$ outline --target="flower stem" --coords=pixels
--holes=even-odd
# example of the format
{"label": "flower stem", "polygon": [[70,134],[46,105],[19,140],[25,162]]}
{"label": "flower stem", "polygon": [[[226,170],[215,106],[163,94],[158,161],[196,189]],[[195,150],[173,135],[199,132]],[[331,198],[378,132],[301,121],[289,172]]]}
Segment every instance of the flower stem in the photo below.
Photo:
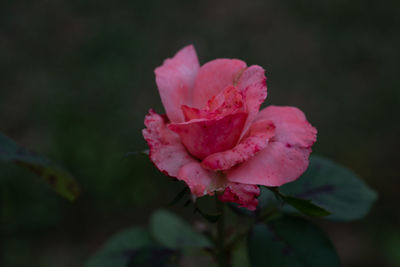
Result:
{"label": "flower stem", "polygon": [[218,213],[220,216],[217,223],[217,238],[216,242],[217,256],[218,265],[221,267],[227,267],[229,266],[227,256],[227,254],[225,250],[225,239],[224,230],[225,224],[224,203],[219,200],[217,196],[215,196],[216,201],[216,205]]}

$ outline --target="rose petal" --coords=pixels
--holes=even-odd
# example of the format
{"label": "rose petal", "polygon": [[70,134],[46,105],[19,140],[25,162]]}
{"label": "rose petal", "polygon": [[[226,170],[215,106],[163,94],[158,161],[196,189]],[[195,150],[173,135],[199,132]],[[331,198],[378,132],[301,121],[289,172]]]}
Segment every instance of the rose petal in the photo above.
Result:
{"label": "rose petal", "polygon": [[198,108],[204,108],[212,97],[217,95],[221,92],[228,86],[233,85],[234,82],[237,75],[242,69],[246,68],[246,63],[240,60],[236,59],[217,59],[207,63],[200,68],[197,75],[193,91],[192,98],[193,103],[192,106]]}
{"label": "rose petal", "polygon": [[287,107],[269,106],[264,109],[257,115],[256,120],[272,120],[276,127],[276,130],[274,140],[280,142],[287,144],[289,146],[298,146],[308,148],[312,146],[316,139],[317,130],[307,121],[305,116],[303,112],[297,108],[293,107]]}
{"label": "rose petal", "polygon": [[184,115],[186,122],[194,119],[211,119],[220,118],[227,115],[237,113],[244,113],[245,109],[243,101],[243,97],[234,86],[228,86],[220,93],[209,100],[207,105],[205,109],[199,109],[182,105],[182,111]]}
{"label": "rose petal", "polygon": [[224,117],[210,120],[204,119],[196,120],[192,120],[188,122],[168,125],[169,129],[175,132],[179,135],[182,142],[190,153],[197,158],[202,159],[213,153],[224,151],[230,149],[236,145],[242,132],[243,126],[248,115],[244,113],[237,113],[235,114],[231,114]]}
{"label": "rose petal", "polygon": [[249,128],[252,122],[258,114],[260,106],[263,103],[267,96],[267,90],[266,83],[265,70],[261,67],[256,65],[252,65],[243,72],[240,76],[238,80],[237,87],[239,91],[243,92],[245,102],[247,107],[248,117],[244,129],[244,133]]}
{"label": "rose petal", "polygon": [[311,151],[311,145],[316,141],[316,129],[309,124],[304,115],[299,109],[291,107],[279,107],[271,106],[261,111],[256,120],[271,120],[276,127],[274,136],[268,146],[253,157],[247,161],[227,171],[227,177],[229,181],[250,184],[255,184],[269,186],[279,186],[297,179],[307,168],[309,163],[308,158]]}
{"label": "rose petal", "polygon": [[180,170],[178,175],[178,179],[186,182],[190,189],[193,194],[198,197],[208,194],[212,194],[216,191],[222,191],[226,186],[227,181],[225,177],[215,172],[206,170],[201,166],[199,162],[192,162],[183,166]]}
{"label": "rose petal", "polygon": [[233,148],[229,150],[217,153],[212,154],[205,158],[202,162],[202,164],[205,168],[215,170],[226,170],[253,157],[255,154],[263,149],[268,145],[270,138],[274,136],[275,128],[274,124],[270,121],[266,120],[261,120],[252,124],[245,136],[238,145]]}
{"label": "rose petal", "polygon": [[223,194],[219,196],[219,199],[224,202],[231,202],[239,204],[239,207],[244,207],[250,210],[256,210],[258,203],[258,199],[256,198],[260,195],[260,190],[258,186],[252,185],[243,184],[235,183],[229,183],[225,190]]}
{"label": "rose petal", "polygon": [[243,101],[243,97],[234,86],[227,86],[221,93],[214,97],[209,100],[207,107],[209,110],[221,115],[226,115],[239,112],[245,112],[245,109]]}
{"label": "rose petal", "polygon": [[185,121],[188,121],[196,119],[211,119],[215,117],[216,115],[216,113],[214,112],[210,112],[206,110],[199,109],[190,107],[183,104],[181,108],[184,115]]}
{"label": "rose petal", "polygon": [[288,148],[284,143],[274,142],[268,145],[267,148],[261,151],[249,160],[238,166],[227,171],[227,177],[229,181],[258,185],[271,186],[280,186],[284,184],[295,180],[308,168],[308,159],[311,149],[294,147]]}
{"label": "rose petal", "polygon": [[145,124],[147,128],[142,131],[143,135],[149,146],[150,150],[149,154],[150,158],[159,170],[170,176],[177,177],[179,170],[182,166],[191,162],[196,161],[189,154],[179,139],[179,136],[167,128],[165,123],[163,117],[150,110],[149,114],[145,118]]}
{"label": "rose petal", "polygon": [[199,69],[200,68],[196,52],[193,46],[189,45],[180,50],[173,58],[165,60],[162,66],[155,69],[156,81],[159,91],[161,99],[167,115],[171,122],[183,122],[184,118],[181,109],[181,104],[190,104],[191,92],[193,88],[196,76]]}

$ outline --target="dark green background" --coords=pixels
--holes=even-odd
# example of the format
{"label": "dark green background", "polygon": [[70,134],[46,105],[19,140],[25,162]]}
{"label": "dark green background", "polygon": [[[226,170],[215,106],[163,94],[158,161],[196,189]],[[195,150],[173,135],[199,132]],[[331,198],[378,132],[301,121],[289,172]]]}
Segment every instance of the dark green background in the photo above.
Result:
{"label": "dark green background", "polygon": [[22,169],[4,164],[0,165],[1,226],[0,265],[5,267],[34,266],[79,266],[112,234],[132,224],[146,224],[149,215],[154,209],[165,206],[182,186],[159,173],[144,155],[122,159],[125,152],[142,150],[147,147],[142,138],[143,119],[149,108],[163,111],[155,83],[153,70],[183,46],[192,43],[196,46],[201,64],[219,57],[240,58],[249,64],[259,64],[267,70],[269,95],[266,104],[291,105],[302,109],[311,123],[318,128],[318,140],[313,148],[314,152],[331,158],[353,169],[380,193],[380,197],[371,214],[363,221],[351,223],[323,223],[339,252],[344,266],[395,266],[400,263],[399,173],[398,168],[400,130],[399,126],[400,82],[398,71],[400,39],[399,1],[332,0],[326,1],[247,1],[241,0],[165,1],[88,1],[44,0],[40,1],[2,0],[0,7],[0,131],[22,144],[61,163],[76,176],[83,188],[83,195],[72,204],[57,196],[33,175]]}

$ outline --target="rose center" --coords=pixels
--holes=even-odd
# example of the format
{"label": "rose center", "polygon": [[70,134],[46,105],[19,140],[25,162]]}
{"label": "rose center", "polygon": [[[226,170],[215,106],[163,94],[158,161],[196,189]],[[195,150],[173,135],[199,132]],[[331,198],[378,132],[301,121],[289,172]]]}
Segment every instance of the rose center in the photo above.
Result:
{"label": "rose center", "polygon": [[247,113],[245,110],[243,98],[234,86],[228,86],[219,94],[210,99],[206,108],[201,110],[183,105],[182,110],[187,122],[175,124],[170,124],[169,128],[175,132],[180,136],[182,142],[190,153],[201,160],[211,154],[224,151],[233,148],[238,142],[247,118]]}

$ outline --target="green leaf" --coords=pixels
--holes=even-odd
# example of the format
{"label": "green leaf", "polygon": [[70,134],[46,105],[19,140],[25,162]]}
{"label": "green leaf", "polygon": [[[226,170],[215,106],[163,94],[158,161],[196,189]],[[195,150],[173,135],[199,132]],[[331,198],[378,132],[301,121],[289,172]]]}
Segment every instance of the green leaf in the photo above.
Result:
{"label": "green leaf", "polygon": [[286,203],[288,204],[300,212],[306,215],[319,217],[320,216],[326,216],[331,214],[330,212],[314,204],[311,200],[298,198],[290,196],[284,195],[286,194],[281,193],[278,187],[265,187],[268,189],[274,194],[275,194],[276,201],[280,201],[284,204]]}
{"label": "green leaf", "polygon": [[273,267],[278,266],[282,266],[285,245],[277,241],[274,234],[266,225],[262,224],[255,224],[249,233],[248,240],[248,256],[252,267],[261,267],[268,266]]}
{"label": "green leaf", "polygon": [[274,204],[278,202],[277,196],[272,192],[270,188],[264,186],[260,186],[260,195],[258,198],[259,203],[257,207],[257,209],[263,209],[268,206],[272,204],[274,205]]}
{"label": "green leaf", "polygon": [[189,247],[196,247],[200,248],[212,246],[211,245],[210,241],[203,235],[197,232],[182,220],[173,214],[165,210],[157,210],[152,216],[150,220],[150,230],[156,240],[161,244],[169,248],[174,249],[181,249]]}
{"label": "green leaf", "polygon": [[143,258],[142,249],[149,247],[154,246],[154,242],[149,232],[145,229],[137,227],[135,227],[124,231],[117,234],[108,241],[105,246],[90,259],[85,265],[85,267],[126,267],[128,263],[134,261],[136,253],[139,255],[138,261]]}
{"label": "green leaf", "polygon": [[291,266],[318,267],[322,266],[327,267],[337,267],[341,265],[337,254],[332,244],[322,231],[308,221],[304,219],[292,216],[284,216],[271,221],[267,224],[256,224],[249,233],[248,240],[248,250],[250,262],[253,267],[263,266],[276,267]]}
{"label": "green leaf", "polygon": [[300,198],[309,199],[315,204],[333,213],[325,218],[334,220],[347,221],[359,219],[365,216],[369,211],[377,196],[376,192],[369,187],[353,172],[346,168],[323,157],[313,156],[310,160],[310,165],[308,169],[300,178],[293,182],[280,187],[280,192],[284,194]]}
{"label": "green leaf", "polygon": [[0,134],[0,160],[2,161],[14,163],[38,175],[56,191],[60,195],[72,201],[76,199],[80,192],[79,186],[70,173],[41,156],[20,146],[4,135]]}
{"label": "green leaf", "polygon": [[327,216],[331,214],[330,212],[312,203],[311,200],[302,199],[289,196],[283,196],[283,200],[287,203],[295,208],[302,213],[309,216],[314,216],[318,217],[323,216]]}

